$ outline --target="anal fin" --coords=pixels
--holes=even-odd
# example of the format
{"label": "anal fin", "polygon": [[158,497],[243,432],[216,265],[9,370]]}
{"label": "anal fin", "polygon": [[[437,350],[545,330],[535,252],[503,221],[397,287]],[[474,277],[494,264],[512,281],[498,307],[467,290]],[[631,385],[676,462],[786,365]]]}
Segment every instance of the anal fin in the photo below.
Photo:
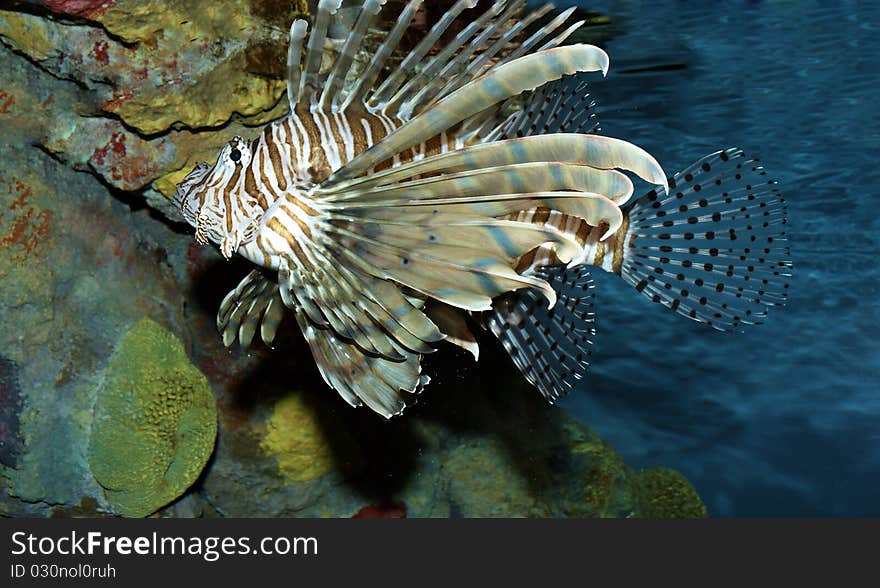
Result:
{"label": "anal fin", "polygon": [[547,281],[557,294],[557,303],[548,310],[546,300],[540,293],[533,290],[518,290],[497,298],[488,314],[488,325],[522,374],[552,403],[559,399],[586,373],[595,331],[595,324],[593,283],[588,267],[583,265],[567,268],[561,264],[538,268],[533,273]]}

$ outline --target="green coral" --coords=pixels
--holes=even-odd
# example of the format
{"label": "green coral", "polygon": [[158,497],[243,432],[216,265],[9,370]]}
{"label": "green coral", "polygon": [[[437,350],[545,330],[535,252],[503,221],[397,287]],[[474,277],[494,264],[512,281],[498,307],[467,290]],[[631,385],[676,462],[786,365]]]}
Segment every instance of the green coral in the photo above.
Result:
{"label": "green coral", "polygon": [[699,495],[687,479],[677,471],[665,468],[653,468],[640,471],[635,478],[638,489],[640,514],[644,518],[707,518],[707,510]]}
{"label": "green coral", "polygon": [[89,447],[89,466],[95,478],[105,490],[105,496],[116,514],[133,517],[147,516],[178,497],[197,479],[213,450],[217,429],[217,413],[212,391],[204,375],[191,364],[181,344],[174,335],[149,319],[143,319],[129,329],[112,357],[103,383],[98,391]]}

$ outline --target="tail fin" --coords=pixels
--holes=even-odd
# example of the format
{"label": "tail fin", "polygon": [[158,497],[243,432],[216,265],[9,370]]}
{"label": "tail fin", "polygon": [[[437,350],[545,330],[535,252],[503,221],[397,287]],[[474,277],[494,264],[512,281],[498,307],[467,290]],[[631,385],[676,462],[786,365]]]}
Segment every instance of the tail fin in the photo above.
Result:
{"label": "tail fin", "polygon": [[488,316],[489,327],[502,344],[516,366],[528,380],[538,388],[548,401],[554,402],[566,393],[586,372],[595,330],[595,315],[592,311],[594,302],[593,283],[587,267],[582,265],[570,268],[558,264],[537,269],[533,272],[549,283],[557,293],[557,304],[551,309],[547,309],[547,302],[541,294],[531,289],[510,292],[496,299]]}
{"label": "tail fin", "polygon": [[670,192],[666,197],[653,190],[626,208],[628,226],[623,245],[622,276],[642,294],[685,316],[724,331],[732,331],[745,324],[760,324],[770,306],[782,306],[787,300],[792,265],[786,237],[787,210],[783,199],[763,168],[739,149],[729,149],[706,156],[669,180]]}

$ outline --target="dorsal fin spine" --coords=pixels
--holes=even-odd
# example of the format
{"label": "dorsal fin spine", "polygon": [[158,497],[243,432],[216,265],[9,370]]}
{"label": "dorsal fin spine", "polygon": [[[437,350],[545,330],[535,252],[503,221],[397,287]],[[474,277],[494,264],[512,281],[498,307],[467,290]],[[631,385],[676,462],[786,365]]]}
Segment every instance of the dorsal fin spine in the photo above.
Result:
{"label": "dorsal fin spine", "polygon": [[346,109],[352,104],[362,100],[384,66],[388,58],[395,50],[414,17],[423,0],[410,0],[398,19],[393,29],[374,55],[364,73],[359,77],[351,91],[343,103],[342,110]]}
{"label": "dorsal fin spine", "polygon": [[319,71],[323,53],[323,47],[329,25],[331,15],[336,13],[342,3],[342,0],[320,0],[318,4],[317,13],[314,26],[309,37],[306,56],[298,96],[298,104],[303,100],[308,89],[316,90],[316,79]]}
{"label": "dorsal fin spine", "polygon": [[319,105],[319,109],[326,110],[332,105],[334,111],[339,102],[339,95],[356,53],[360,47],[367,28],[374,18],[380,12],[383,3],[378,0],[366,0],[348,37],[329,77],[322,93]]}
{"label": "dorsal fin spine", "polygon": [[473,8],[478,0],[459,0],[436,24],[422,40],[406,57],[395,72],[384,81],[369,100],[370,105],[375,107],[386,102],[391,95],[396,92],[407,76],[417,65],[460,13],[466,9]]}

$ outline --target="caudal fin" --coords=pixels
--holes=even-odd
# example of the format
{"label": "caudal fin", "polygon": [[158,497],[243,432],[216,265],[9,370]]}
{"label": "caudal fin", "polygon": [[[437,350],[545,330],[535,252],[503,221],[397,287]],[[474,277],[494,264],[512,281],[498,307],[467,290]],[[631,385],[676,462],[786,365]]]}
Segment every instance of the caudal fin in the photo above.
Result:
{"label": "caudal fin", "polygon": [[488,314],[488,325],[520,371],[550,402],[554,402],[566,393],[586,372],[595,333],[595,324],[593,282],[587,267],[582,265],[570,268],[558,264],[541,268],[533,272],[549,283],[556,293],[558,300],[552,309],[547,309],[547,301],[541,293],[531,289],[516,290],[497,298]]}
{"label": "caudal fin", "polygon": [[732,331],[743,325],[761,323],[769,307],[786,304],[792,265],[786,235],[787,214],[785,203],[776,186],[756,160],[749,158],[740,149],[729,149],[706,156],[670,179],[670,191],[667,197],[653,190],[625,209],[628,223],[623,249],[622,276],[645,296],[685,316],[724,331]]}

